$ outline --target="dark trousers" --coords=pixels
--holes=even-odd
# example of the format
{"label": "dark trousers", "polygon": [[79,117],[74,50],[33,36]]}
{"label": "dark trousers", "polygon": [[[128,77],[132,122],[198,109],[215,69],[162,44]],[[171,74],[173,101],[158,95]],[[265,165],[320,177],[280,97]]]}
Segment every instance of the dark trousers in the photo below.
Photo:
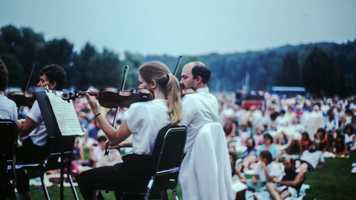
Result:
{"label": "dark trousers", "polygon": [[[38,146],[34,144],[30,138],[24,140],[22,146],[16,150],[16,164],[27,164],[42,163],[44,159],[48,156],[48,147],[46,146]],[[17,176],[17,188],[19,193],[23,193],[29,191],[29,177],[27,172],[23,169],[18,169],[20,170],[16,170]]]}
{"label": "dark trousers", "polygon": [[120,163],[113,166],[101,167],[89,170],[82,173],[77,177],[77,181],[79,185],[80,190],[85,200],[91,200],[96,199],[96,190],[112,190],[122,192],[140,192],[145,191],[147,185],[149,180],[152,175],[153,171],[153,164],[151,156],[139,155],[130,155],[123,157],[123,163]]}

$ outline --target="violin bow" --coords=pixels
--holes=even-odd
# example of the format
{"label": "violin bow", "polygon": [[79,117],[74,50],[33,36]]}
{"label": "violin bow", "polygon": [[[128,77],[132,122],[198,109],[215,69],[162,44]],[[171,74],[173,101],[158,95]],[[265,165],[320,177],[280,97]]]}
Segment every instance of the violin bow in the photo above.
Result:
{"label": "violin bow", "polygon": [[182,59],[182,56],[179,56],[176,64],[174,70],[173,74],[175,75],[173,76],[177,76],[177,74],[179,70],[180,63]]}
{"label": "violin bow", "polygon": [[25,90],[25,93],[28,89],[33,75],[36,65],[34,64],[33,63],[32,67],[29,77],[26,84],[24,92]]}
{"label": "violin bow", "polygon": [[[124,90],[127,78],[129,69],[129,66],[127,65],[125,65],[123,71],[124,69],[123,78],[122,76],[121,90],[119,91],[123,91]],[[115,124],[117,115],[119,109],[117,107],[115,113],[113,120],[112,125],[115,129],[116,127],[116,122]]]}
{"label": "violin bow", "polygon": [[[123,71],[124,71],[122,79],[120,91],[123,91],[124,90],[127,78],[129,69],[129,66],[127,65],[125,65]],[[112,126],[115,130],[116,126],[116,120],[119,108],[117,107],[115,111],[115,112],[112,123]],[[109,154],[108,147],[107,145],[105,151],[104,155],[108,155]]]}
{"label": "violin bow", "polygon": [[121,90],[119,91],[123,91],[124,90],[127,78],[129,69],[129,66],[127,65],[125,65],[123,71],[124,69],[124,71],[121,84],[121,89],[120,87]]}

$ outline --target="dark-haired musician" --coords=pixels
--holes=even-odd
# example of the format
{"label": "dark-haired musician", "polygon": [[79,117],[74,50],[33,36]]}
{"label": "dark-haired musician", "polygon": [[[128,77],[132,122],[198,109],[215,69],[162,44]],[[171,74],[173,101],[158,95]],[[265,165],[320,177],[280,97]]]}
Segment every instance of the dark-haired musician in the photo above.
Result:
{"label": "dark-haired musician", "polygon": [[[17,163],[21,164],[28,163],[40,162],[48,155],[47,140],[47,132],[41,112],[37,101],[35,101],[25,119],[21,120],[17,122],[20,132],[20,136],[23,140],[22,147],[18,148],[16,153],[17,159]],[[54,64],[43,67],[40,71],[40,75],[39,80],[37,84],[38,87],[42,87],[51,90],[62,90],[64,86],[66,79],[66,73],[62,66]],[[29,191],[29,180],[27,175],[24,170],[19,170],[18,175],[18,189],[19,193],[23,196],[23,199],[31,199]]]}

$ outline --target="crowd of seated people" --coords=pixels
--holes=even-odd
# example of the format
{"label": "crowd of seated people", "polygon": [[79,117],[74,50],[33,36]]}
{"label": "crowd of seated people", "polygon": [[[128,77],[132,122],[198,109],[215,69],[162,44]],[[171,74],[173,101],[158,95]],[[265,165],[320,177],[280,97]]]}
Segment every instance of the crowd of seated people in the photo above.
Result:
{"label": "crowd of seated people", "polygon": [[235,123],[235,133],[230,133],[231,129],[227,129],[226,135],[233,173],[233,184],[237,199],[291,199],[301,197],[301,188],[305,180],[305,174],[322,166],[326,158],[348,158],[350,153],[355,152],[356,130],[356,98],[352,97],[344,99],[338,98],[309,99],[305,97],[299,96],[288,98],[263,93],[265,105],[259,107],[253,106],[245,108],[235,104],[233,99],[228,99],[225,95],[220,96],[221,113],[223,122],[227,127],[232,127],[231,120]]}

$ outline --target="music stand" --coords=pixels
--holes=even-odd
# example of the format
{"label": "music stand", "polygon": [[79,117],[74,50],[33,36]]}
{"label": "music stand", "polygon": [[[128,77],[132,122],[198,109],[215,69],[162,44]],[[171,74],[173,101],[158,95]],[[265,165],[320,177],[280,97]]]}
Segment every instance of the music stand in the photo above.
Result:
{"label": "music stand", "polygon": [[[75,199],[79,199],[72,183],[72,179],[70,175],[70,165],[73,158],[73,150],[75,137],[84,134],[80,126],[78,118],[75,111],[73,103],[70,101],[66,101],[62,100],[61,95],[57,95],[55,92],[43,90],[36,90],[35,95],[36,99],[38,102],[41,113],[46,126],[48,137],[47,141],[49,145],[49,150],[50,154],[44,163],[46,169],[60,168],[60,199],[63,199],[64,195],[64,188],[63,184],[64,178],[64,169],[67,168],[67,176]],[[45,198],[49,198],[48,191]]]}

